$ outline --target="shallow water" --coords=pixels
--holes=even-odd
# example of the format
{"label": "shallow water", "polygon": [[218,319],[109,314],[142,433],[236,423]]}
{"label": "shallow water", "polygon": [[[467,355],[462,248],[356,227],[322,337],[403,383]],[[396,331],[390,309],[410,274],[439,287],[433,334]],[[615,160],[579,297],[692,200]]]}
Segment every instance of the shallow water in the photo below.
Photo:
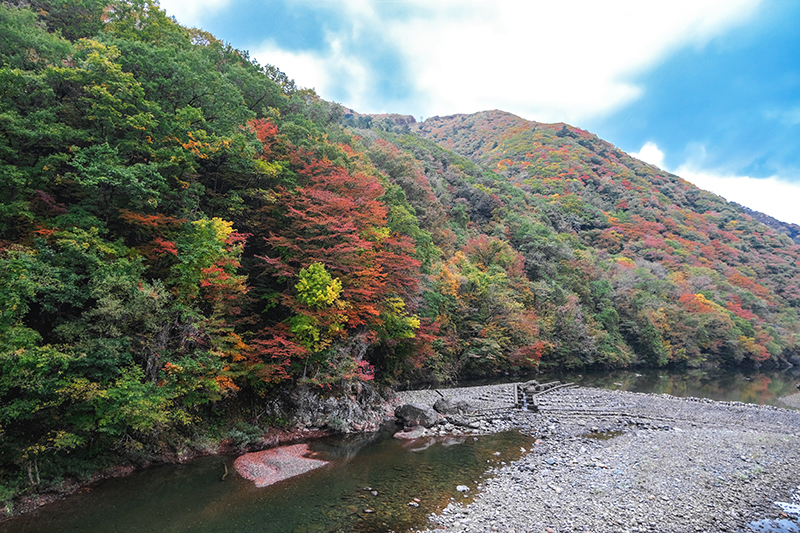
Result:
{"label": "shallow water", "polygon": [[779,519],[765,519],[753,522],[747,525],[753,532],[760,533],[800,533],[800,486],[792,496],[793,502],[775,502],[776,506],[780,509],[784,517]]}
{"label": "shallow water", "polygon": [[[105,481],[84,492],[0,525],[2,533],[65,532],[233,532],[263,532],[278,533],[406,531],[410,528],[424,526],[430,513],[447,505],[451,498],[462,499],[475,492],[477,483],[488,468],[518,459],[521,447],[528,447],[533,440],[514,431],[496,435],[405,442],[385,435],[321,440],[311,445],[317,457],[331,461],[330,465],[262,489],[236,475],[232,465],[234,457],[204,457],[186,464],[150,468],[124,478]],[[458,484],[472,488],[466,495],[455,490]],[[224,464],[230,473],[223,482]],[[408,506],[416,497],[420,507]]]}

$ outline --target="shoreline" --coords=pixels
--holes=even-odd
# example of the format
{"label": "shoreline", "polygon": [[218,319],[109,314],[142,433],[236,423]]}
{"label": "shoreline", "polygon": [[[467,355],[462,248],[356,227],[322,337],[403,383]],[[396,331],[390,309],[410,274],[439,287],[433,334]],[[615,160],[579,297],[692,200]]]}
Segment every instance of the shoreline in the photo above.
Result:
{"label": "shoreline", "polygon": [[[424,431],[423,437],[461,434],[478,435],[514,429],[532,438],[519,460],[489,472],[470,504],[454,503],[429,518],[428,532],[542,531],[546,532],[587,531],[665,531],[750,531],[745,524],[756,520],[781,518],[773,501],[788,501],[800,481],[795,465],[800,464],[800,412],[771,406],[582,387],[557,389],[538,398],[539,413],[513,408],[513,384],[397,392],[384,406],[406,403],[432,404],[441,397],[472,404],[472,413],[448,415],[448,420]],[[16,502],[14,516],[63,498],[103,479],[127,475],[148,465],[120,467],[101,473],[86,482],[73,484],[63,490]],[[253,451],[329,435],[331,432],[270,430]],[[179,463],[204,455],[245,452],[220,442],[215,448],[157,457],[148,464]],[[690,507],[693,500],[707,500],[715,507]],[[800,393],[785,398],[800,402]],[[736,515],[724,513],[735,508]]]}
{"label": "shoreline", "polygon": [[[773,502],[790,501],[800,482],[800,412],[779,407],[589,388],[562,389],[539,398],[539,413],[516,410],[511,423],[532,439],[519,461],[489,471],[472,503],[452,503],[429,519],[428,532],[577,532],[711,532],[752,531],[747,525],[762,520],[790,520],[798,528],[798,516],[788,516]],[[466,389],[441,390],[453,400],[480,402],[492,399],[499,405],[510,398],[510,390],[497,386],[473,391]],[[486,429],[494,428],[498,412],[487,405],[472,417]],[[440,393],[434,391],[408,392],[403,399],[426,403]]]}

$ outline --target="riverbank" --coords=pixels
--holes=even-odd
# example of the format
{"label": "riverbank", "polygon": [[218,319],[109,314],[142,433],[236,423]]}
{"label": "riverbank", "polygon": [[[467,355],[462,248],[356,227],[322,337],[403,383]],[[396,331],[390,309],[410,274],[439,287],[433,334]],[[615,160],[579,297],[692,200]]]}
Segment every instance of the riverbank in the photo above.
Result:
{"label": "riverbank", "polygon": [[238,445],[227,439],[211,443],[205,443],[202,447],[186,448],[179,452],[159,454],[133,464],[129,463],[118,465],[93,474],[89,479],[80,480],[72,478],[38,493],[21,495],[13,499],[10,513],[4,511],[0,501],[0,523],[19,515],[25,514],[48,504],[64,499],[104,480],[127,476],[134,472],[158,465],[185,463],[200,457],[212,455],[232,455],[249,451],[257,451],[300,442],[324,438],[333,434],[331,430],[315,429],[285,429],[269,428],[257,441],[246,446]]}
{"label": "riverbank", "polygon": [[[748,404],[585,388],[561,389],[538,398],[539,413],[501,408],[512,400],[513,385],[402,393],[404,400],[425,403],[447,394],[450,400],[474,402],[479,408],[465,426],[487,431],[513,424],[532,438],[521,460],[491,471],[474,501],[466,505],[455,501],[431,519],[430,531],[572,532],[577,531],[608,532],[716,532],[749,531],[748,524],[756,520],[782,518],[775,501],[788,501],[800,483],[800,411]],[[500,413],[513,414],[509,421]]]}

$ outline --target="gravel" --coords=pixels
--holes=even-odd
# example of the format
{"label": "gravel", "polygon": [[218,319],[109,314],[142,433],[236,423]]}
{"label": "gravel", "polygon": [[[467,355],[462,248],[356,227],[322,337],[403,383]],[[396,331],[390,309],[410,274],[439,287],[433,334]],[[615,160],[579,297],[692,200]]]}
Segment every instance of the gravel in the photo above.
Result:
{"label": "gravel", "polygon": [[477,407],[471,415],[446,418],[427,434],[494,432],[516,427],[532,439],[519,460],[489,471],[472,503],[454,502],[430,519],[430,531],[491,532],[717,532],[754,531],[749,525],[761,520],[759,531],[779,531],[766,527],[781,519],[786,531],[800,531],[799,517],[774,503],[790,501],[800,482],[800,411],[749,404],[585,388],[562,388],[537,398],[539,412],[513,408],[514,388],[513,384],[437,391],[410,391],[402,393],[403,400],[430,404],[443,395],[453,399],[471,401]]}

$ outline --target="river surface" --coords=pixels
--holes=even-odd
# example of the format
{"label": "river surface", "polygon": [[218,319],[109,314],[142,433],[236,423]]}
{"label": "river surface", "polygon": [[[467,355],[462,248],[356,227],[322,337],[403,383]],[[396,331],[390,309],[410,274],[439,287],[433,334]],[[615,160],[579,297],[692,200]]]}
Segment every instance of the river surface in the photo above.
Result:
{"label": "river surface", "polygon": [[[202,457],[184,464],[152,467],[126,477],[100,482],[71,497],[0,524],[0,533],[122,532],[259,532],[282,533],[402,531],[426,526],[428,514],[443,508],[452,499],[464,499],[474,494],[483,474],[490,468],[520,458],[522,448],[530,448],[532,439],[513,431],[494,435],[408,442],[391,438],[391,427],[375,434],[325,439],[310,443],[316,457],[330,461],[327,466],[262,489],[236,475],[231,456]],[[641,370],[598,373],[567,373],[538,375],[539,382],[558,380],[588,386],[755,403],[781,405],[779,399],[795,392],[799,374],[791,371],[750,372]],[[472,490],[458,493],[456,486],[465,485]]]}
{"label": "river surface", "polygon": [[[512,380],[524,381],[535,379],[542,383],[559,380],[565,383],[573,383],[583,386],[637,392],[673,395],[679,397],[692,397],[707,398],[719,401],[730,401],[787,407],[779,399],[799,392],[797,386],[800,381],[800,367],[783,370],[755,370],[749,371],[721,369],[648,369],[590,372],[571,372],[549,373],[517,378]],[[461,383],[460,386],[496,383],[498,381],[473,380]]]}

